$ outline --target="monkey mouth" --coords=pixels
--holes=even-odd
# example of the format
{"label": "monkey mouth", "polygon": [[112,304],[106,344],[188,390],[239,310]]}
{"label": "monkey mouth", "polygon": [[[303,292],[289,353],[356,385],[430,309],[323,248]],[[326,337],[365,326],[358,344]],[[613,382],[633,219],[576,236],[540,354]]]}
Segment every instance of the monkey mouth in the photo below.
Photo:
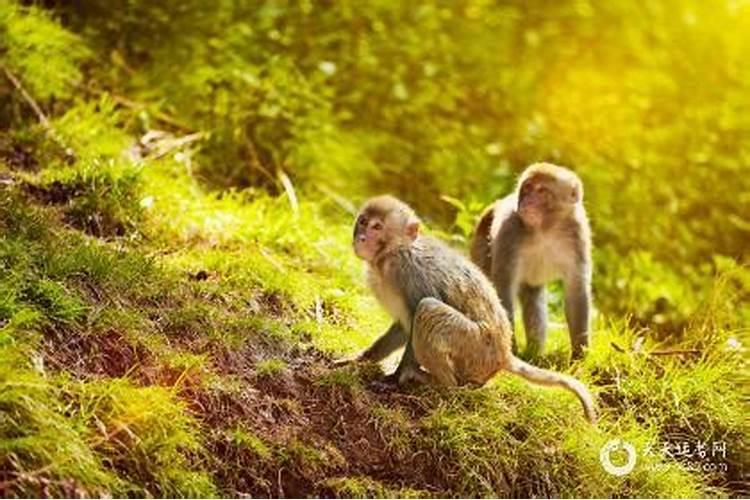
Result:
{"label": "monkey mouth", "polygon": [[353,250],[356,256],[361,259],[367,261],[372,260],[373,256],[369,254],[366,246],[362,242],[358,242],[354,241],[353,244]]}
{"label": "monkey mouth", "polygon": [[521,208],[519,211],[519,215],[525,224],[532,227],[538,227],[542,225],[543,219],[542,215],[536,210],[527,208]]}
{"label": "monkey mouth", "polygon": [[363,252],[357,242],[354,242],[352,245],[355,255],[360,258],[364,258]]}

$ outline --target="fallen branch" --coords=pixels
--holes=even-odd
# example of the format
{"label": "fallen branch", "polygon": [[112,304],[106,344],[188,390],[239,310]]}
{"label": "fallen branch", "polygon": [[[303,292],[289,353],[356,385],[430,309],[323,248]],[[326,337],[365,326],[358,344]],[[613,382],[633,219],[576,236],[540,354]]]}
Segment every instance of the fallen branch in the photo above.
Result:
{"label": "fallen branch", "polygon": [[[163,157],[175,150],[179,149],[191,143],[205,139],[208,135],[203,132],[196,132],[182,137],[165,139],[158,142],[152,153],[147,156],[153,159],[158,159]],[[143,138],[140,143],[144,143]]]}
{"label": "fallen branch", "polygon": [[0,67],[8,80],[10,81],[26,102],[32,109],[34,111],[43,127],[48,130],[52,128],[48,118],[44,113],[39,105],[25,89],[18,78],[4,65],[0,64]]}
{"label": "fallen branch", "polygon": [[[181,122],[175,118],[167,114],[160,111],[148,110],[149,114],[153,115],[154,118],[160,121],[184,132],[190,132],[193,130],[189,126]],[[134,101],[119,95],[107,93],[114,102],[129,109],[138,110],[146,110],[149,108],[146,104]],[[91,89],[86,89],[90,92],[100,95],[104,93],[103,91],[98,91]]]}
{"label": "fallen branch", "polygon": [[75,152],[68,146],[64,142],[54,129],[49,119],[43,111],[41,107],[31,95],[23,86],[19,78],[4,65],[0,63],[0,68],[3,72],[5,76],[12,84],[19,93],[23,99],[36,115],[45,132],[50,139],[62,148],[65,155],[70,159],[75,159]]}

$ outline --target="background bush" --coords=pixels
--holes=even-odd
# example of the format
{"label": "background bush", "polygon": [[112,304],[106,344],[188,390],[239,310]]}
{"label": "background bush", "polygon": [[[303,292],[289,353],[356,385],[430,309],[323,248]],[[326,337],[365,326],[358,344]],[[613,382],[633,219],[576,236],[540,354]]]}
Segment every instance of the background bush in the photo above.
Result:
{"label": "background bush", "polygon": [[481,203],[507,193],[517,172],[532,161],[549,160],[573,167],[584,178],[597,246],[602,250],[597,281],[602,307],[610,309],[608,297],[631,297],[630,310],[645,318],[680,322],[698,298],[689,295],[714,273],[713,256],[746,260],[750,235],[750,178],[746,171],[750,155],[750,70],[743,59],[750,49],[750,9],[739,2],[665,1],[642,5],[630,3],[468,1],[412,4],[387,1],[345,2],[219,2],[209,11],[201,1],[164,5],[136,1],[107,2],[85,1],[75,9],[58,7],[71,29],[88,40],[102,63],[91,73],[88,85],[136,98],[147,107],[137,128],[151,125],[156,112],[177,116],[191,129],[210,134],[199,150],[200,174],[216,187],[258,185],[279,189],[275,174],[280,168],[305,188],[320,185],[355,201],[374,192],[391,191],[415,204],[425,216],[445,226],[453,221],[457,210],[440,195]]}
{"label": "background bush", "polygon": [[[670,332],[680,330],[704,299],[702,292],[715,275],[720,258],[741,265],[747,260],[750,237],[750,70],[744,59],[750,48],[750,8],[742,2],[664,1],[640,5],[629,2],[545,1],[524,2],[473,0],[412,4],[385,0],[357,2],[221,1],[208,8],[200,0],[165,4],[133,0],[108,2],[85,0],[75,4],[46,2],[47,10],[6,4],[0,14],[5,65],[19,74],[29,89],[50,111],[60,99],[85,98],[94,103],[104,94],[92,115],[92,103],[67,113],[61,120],[77,120],[79,130],[96,130],[96,123],[116,120],[133,134],[164,128],[177,136],[199,132],[193,151],[197,176],[216,189],[257,186],[281,193],[280,171],[307,197],[331,196],[350,205],[375,192],[390,191],[413,203],[429,221],[461,238],[469,234],[474,215],[489,201],[508,192],[518,171],[531,162],[548,160],[572,167],[583,177],[597,246],[595,284],[600,309],[626,314]],[[88,140],[83,132],[65,139],[73,144]],[[13,108],[4,82],[2,106]],[[119,146],[116,136],[99,148]]]}
{"label": "background bush", "polygon": [[[389,190],[415,204],[426,217],[449,229],[458,209],[439,195],[446,195],[479,206],[508,192],[518,171],[533,161],[548,160],[571,166],[582,176],[600,255],[596,283],[601,306],[612,310],[608,297],[628,296],[636,316],[681,324],[698,298],[695,293],[715,271],[714,255],[746,261],[750,236],[750,97],[750,72],[743,56],[750,51],[750,9],[744,3],[665,0],[642,6],[628,2],[464,1],[416,5],[391,1],[339,2],[216,2],[210,10],[197,0],[165,5],[132,0],[108,2],[85,0],[73,6],[61,1],[49,11],[6,6],[0,18],[6,63],[23,77],[33,94],[51,106],[54,99],[69,97],[73,84],[93,94],[110,93],[115,101],[139,112],[126,124],[135,133],[163,127],[179,133],[205,132],[197,152],[200,177],[216,188],[262,186],[280,192],[279,170],[304,190],[319,188],[355,202],[372,193]],[[85,56],[95,60],[82,84],[80,63]],[[452,231],[465,232],[466,215]],[[61,29],[49,16],[57,16],[68,29]]]}

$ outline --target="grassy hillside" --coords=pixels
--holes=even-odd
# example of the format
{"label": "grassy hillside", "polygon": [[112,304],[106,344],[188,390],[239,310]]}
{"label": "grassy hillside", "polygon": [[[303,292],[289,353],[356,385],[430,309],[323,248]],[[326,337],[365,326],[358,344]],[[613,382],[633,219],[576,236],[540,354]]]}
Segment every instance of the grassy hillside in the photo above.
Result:
{"label": "grassy hillside", "polygon": [[[484,389],[388,388],[379,383],[384,367],[367,365],[332,368],[331,359],[366,347],[389,323],[363,284],[363,267],[350,250],[352,208],[368,192],[403,189],[413,152],[405,143],[387,153],[399,132],[409,138],[434,115],[459,111],[435,108],[434,89],[421,89],[407,106],[380,95],[385,107],[362,114],[369,130],[348,128],[347,107],[362,97],[341,81],[347,93],[309,76],[312,55],[350,45],[330,11],[320,19],[340,44],[301,47],[278,40],[241,50],[235,46],[280,22],[290,30],[306,30],[304,7],[264,4],[248,30],[215,39],[189,8],[174,19],[174,31],[166,30],[160,8],[138,3],[117,21],[107,17],[98,2],[82,2],[80,17],[72,17],[64,5],[47,10],[0,4],[1,61],[0,112],[0,494],[5,497],[52,496],[452,496],[740,497],[748,495],[747,359],[750,274],[745,266],[747,174],[735,160],[717,161],[723,184],[736,186],[724,195],[729,223],[712,213],[681,230],[666,223],[698,204],[691,192],[707,182],[698,169],[678,188],[686,204],[661,213],[647,246],[642,215],[673,195],[666,187],[631,215],[622,200],[638,199],[651,177],[669,178],[671,167],[639,176],[622,194],[616,181],[638,170],[600,169],[608,150],[565,148],[595,193],[589,208],[597,232],[596,317],[592,349],[584,361],[570,364],[558,290],[552,290],[553,326],[548,352],[538,363],[579,376],[596,395],[602,417],[596,428],[587,424],[574,397],[501,374]],[[457,164],[446,169],[446,179],[411,193],[434,232],[462,249],[477,210],[497,192],[472,196],[449,185],[464,175],[472,185],[494,181],[493,191],[509,185],[513,172],[491,173],[494,148],[467,174]],[[602,446],[614,438],[633,443],[639,456],[634,471],[620,478],[605,471],[599,459]],[[442,156],[428,158],[416,178],[464,153],[456,144],[465,131],[433,125],[441,131],[424,130],[423,144],[442,143]],[[400,36],[425,52],[393,4],[373,2],[363,11],[371,23],[388,18]],[[191,79],[165,81],[161,41],[172,47],[175,61],[192,53]],[[503,158],[516,169],[543,149],[504,129],[513,151]],[[712,147],[732,149],[719,159],[749,153],[728,110],[730,137]],[[427,9],[416,29],[437,44],[441,15]],[[392,183],[363,172],[375,162],[407,172]],[[363,66],[340,70],[350,78],[378,78],[374,67],[355,57]],[[196,46],[177,21],[190,25],[190,36],[216,44],[216,52],[189,51]],[[635,161],[645,162],[675,148],[651,144]],[[415,129],[391,130],[396,115],[412,117]],[[486,151],[484,130],[471,132],[473,152]],[[390,43],[373,34],[373,53],[384,58]],[[661,252],[662,245],[687,247],[673,260]],[[288,51],[279,59],[263,59],[277,43]],[[696,109],[713,110],[712,95],[701,95]],[[721,233],[723,248],[705,250],[714,233]],[[566,12],[553,11],[543,23],[567,21]],[[470,23],[456,25],[478,36],[489,33]],[[215,15],[238,21],[223,3]],[[214,90],[209,103],[197,99],[207,85]],[[346,11],[344,17],[357,32],[356,14]],[[446,55],[438,70],[458,63]],[[519,100],[507,114],[526,112]],[[561,141],[574,131],[554,129]],[[450,116],[468,127],[470,116]],[[395,62],[417,55],[393,54]],[[484,116],[478,128],[494,124]]]}
{"label": "grassy hillside", "polygon": [[[329,368],[330,356],[362,348],[388,324],[361,283],[361,268],[349,252],[349,216],[331,202],[302,202],[295,212],[286,199],[248,191],[220,197],[204,194],[178,162],[145,160],[135,173],[112,164],[93,175],[77,164],[30,171],[5,166],[2,196],[2,338],[3,484],[4,496],[88,494],[192,496],[229,495],[332,495],[693,496],[722,494],[738,489],[746,462],[740,453],[747,425],[736,373],[745,365],[728,342],[736,332],[697,321],[682,348],[697,348],[697,355],[649,356],[656,346],[645,334],[611,318],[599,317],[593,351],[584,362],[567,368],[565,330],[558,327],[544,364],[575,373],[593,388],[601,405],[602,420],[594,430],[585,422],[574,398],[501,376],[485,389],[391,391],[378,386],[379,367]],[[683,441],[728,442],[728,470],[720,475],[689,472],[692,461],[666,458],[660,446]],[[652,442],[660,449],[639,459],[636,471],[622,479],[606,474],[599,463],[599,448],[613,436],[625,438],[643,450]],[[133,226],[126,237],[109,234],[121,226]]]}

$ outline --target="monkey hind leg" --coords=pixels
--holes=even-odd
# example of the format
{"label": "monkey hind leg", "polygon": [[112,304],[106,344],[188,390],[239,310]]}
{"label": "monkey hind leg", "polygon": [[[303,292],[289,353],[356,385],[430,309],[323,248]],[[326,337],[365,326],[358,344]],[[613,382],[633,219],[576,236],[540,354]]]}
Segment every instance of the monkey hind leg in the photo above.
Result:
{"label": "monkey hind leg", "polygon": [[522,285],[519,289],[519,297],[522,308],[522,316],[527,342],[526,355],[533,359],[543,354],[547,335],[547,307],[545,290],[543,286],[534,287],[527,285]]}
{"label": "monkey hind leg", "polygon": [[407,367],[401,374],[397,374],[398,378],[398,383],[402,385],[413,382],[426,385],[435,383],[435,377],[430,373],[426,372],[420,367]]}
{"label": "monkey hind leg", "polygon": [[412,339],[414,349],[417,360],[423,367],[429,371],[437,383],[448,386],[456,386],[471,381],[468,377],[464,365],[470,364],[470,360],[462,359],[462,354],[467,351],[474,352],[479,352],[481,346],[475,345],[479,340],[480,335],[479,326],[456,309],[434,298],[424,298],[419,303],[413,320]]}

